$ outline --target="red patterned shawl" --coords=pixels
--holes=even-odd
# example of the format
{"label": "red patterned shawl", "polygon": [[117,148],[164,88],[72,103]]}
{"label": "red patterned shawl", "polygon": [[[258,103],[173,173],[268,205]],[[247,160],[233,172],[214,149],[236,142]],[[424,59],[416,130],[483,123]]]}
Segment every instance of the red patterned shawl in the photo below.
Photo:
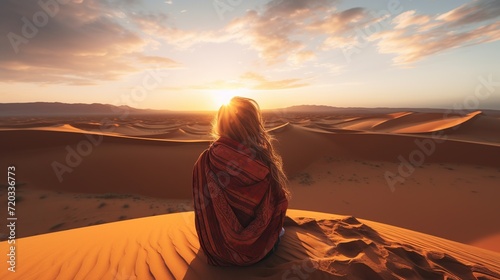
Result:
{"label": "red patterned shawl", "polygon": [[256,263],[268,254],[275,244],[284,221],[288,202],[282,190],[273,191],[270,185],[275,183],[270,174],[268,167],[255,158],[255,152],[239,143],[228,138],[221,137],[202,153],[194,166],[193,177],[193,190],[196,228],[199,238],[201,247],[207,256],[209,264],[221,266],[237,265],[241,266]]}

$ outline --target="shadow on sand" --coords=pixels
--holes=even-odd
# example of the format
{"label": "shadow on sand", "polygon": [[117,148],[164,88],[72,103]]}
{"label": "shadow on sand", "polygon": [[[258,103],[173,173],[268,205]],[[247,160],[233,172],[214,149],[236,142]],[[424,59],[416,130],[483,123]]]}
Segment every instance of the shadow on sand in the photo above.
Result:
{"label": "shadow on sand", "polygon": [[317,270],[316,265],[312,260],[316,257],[313,254],[316,249],[308,248],[307,243],[303,243],[305,238],[326,244],[331,243],[328,237],[315,221],[311,219],[311,223],[303,223],[299,224],[291,218],[286,217],[284,225],[286,232],[282,238],[277,250],[273,254],[256,264],[246,267],[216,267],[208,265],[206,261],[206,257],[202,250],[198,251],[195,257],[189,265],[189,267],[183,279],[234,279],[236,280],[249,279],[324,279],[331,278],[331,274]]}

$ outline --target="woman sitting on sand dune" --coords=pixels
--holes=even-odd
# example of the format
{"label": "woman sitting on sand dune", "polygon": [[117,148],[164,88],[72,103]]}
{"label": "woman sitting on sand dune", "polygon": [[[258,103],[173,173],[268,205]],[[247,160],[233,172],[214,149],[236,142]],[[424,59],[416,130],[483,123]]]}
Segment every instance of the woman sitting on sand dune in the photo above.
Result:
{"label": "woman sitting on sand dune", "polygon": [[219,110],[214,124],[213,133],[218,139],[206,150],[201,154],[194,167],[193,176],[193,190],[196,228],[202,248],[207,257],[209,264],[221,266],[236,265],[242,266],[254,264],[273,252],[278,244],[280,236],[284,233],[283,225],[288,205],[289,192],[286,185],[286,177],[283,171],[281,158],[274,149],[271,143],[271,137],[265,130],[259,106],[254,100],[240,97],[233,97],[228,105],[223,105]]}

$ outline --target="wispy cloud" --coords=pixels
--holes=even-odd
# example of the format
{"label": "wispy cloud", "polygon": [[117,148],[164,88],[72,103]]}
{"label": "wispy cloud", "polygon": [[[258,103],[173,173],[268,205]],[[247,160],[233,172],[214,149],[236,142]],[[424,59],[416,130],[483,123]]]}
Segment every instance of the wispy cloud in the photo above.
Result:
{"label": "wispy cloud", "polygon": [[[239,17],[235,18],[222,28],[200,28],[193,30],[177,26],[171,16],[163,12],[140,11],[142,0],[119,1],[115,0],[76,0],[59,6],[56,16],[48,16],[48,23],[37,29],[27,43],[19,43],[17,55],[10,41],[4,36],[0,43],[0,82],[32,82],[39,83],[90,84],[119,79],[130,74],[140,72],[146,67],[178,68],[183,67],[182,62],[169,57],[148,55],[145,50],[155,46],[172,46],[182,49],[205,43],[237,43],[255,51],[263,61],[272,66],[281,65],[296,67],[314,61],[314,65],[325,65],[339,73],[342,68],[333,61],[324,61],[324,53],[332,50],[346,48],[359,42],[359,30],[384,20],[384,27],[367,38],[378,47],[378,53],[395,54],[394,63],[400,65],[409,65],[424,58],[451,49],[500,40],[500,0],[475,0],[442,14],[434,15],[419,14],[415,11],[406,11],[393,18],[378,16],[362,6],[343,10],[339,8],[340,0],[272,0],[260,8],[249,10]],[[23,34],[23,17],[32,22],[34,14],[43,10],[36,0],[19,1],[0,1],[0,34]],[[278,89],[300,87],[308,84],[302,79],[273,80],[251,72],[238,77],[233,85],[256,89]],[[231,86],[231,82],[216,82],[215,87]],[[164,5],[173,4],[169,0]]]}
{"label": "wispy cloud", "polygon": [[177,68],[181,67],[181,64],[169,58],[157,56],[148,56],[140,54],[136,56],[137,59],[140,63],[153,65],[158,68]]}
{"label": "wispy cloud", "polygon": [[[0,26],[0,34],[7,34],[11,33],[24,37],[23,30],[28,30],[32,35],[27,42],[18,44],[19,49],[17,55],[10,41],[2,39],[0,43],[0,81],[7,82],[34,82],[41,83],[92,84],[106,80],[114,80],[131,73],[142,71],[144,66],[153,63],[153,58],[142,55],[143,48],[148,44],[137,32],[126,27],[118,21],[123,17],[121,7],[124,3],[90,0],[73,2],[63,5],[58,5],[57,13],[52,16],[47,15],[48,21],[44,26],[24,27],[23,18],[32,21],[33,15],[44,11],[35,0],[28,1],[0,1],[0,7],[2,22]],[[163,68],[178,67],[178,64],[169,59],[156,57],[155,62]],[[128,1],[132,6],[134,1]]]}
{"label": "wispy cloud", "polygon": [[446,13],[434,16],[424,15],[420,15],[413,11],[408,11],[401,14],[392,20],[393,29],[377,33],[370,36],[370,40],[376,41],[380,52],[382,53],[395,54],[394,63],[400,65],[408,65],[420,60],[428,56],[446,51],[446,50],[500,40],[500,1],[494,0],[478,0],[465,4]]}
{"label": "wispy cloud", "polygon": [[463,5],[437,17],[437,19],[447,22],[450,26],[459,26],[474,23],[481,23],[485,21],[497,19],[500,15],[500,1],[496,0],[476,0],[469,3]]}
{"label": "wispy cloud", "polygon": [[325,16],[315,21],[307,27],[307,29],[314,32],[314,35],[326,34],[327,36],[322,45],[322,49],[326,50],[338,48],[344,48],[352,45],[357,44],[358,40],[356,31],[375,23],[385,19],[385,17],[375,16],[371,14],[369,10],[360,7],[356,7],[343,11],[336,12],[334,11],[330,12]]}
{"label": "wispy cloud", "polygon": [[[300,64],[317,58],[322,51],[347,48],[357,45],[361,39],[359,31],[373,24],[379,24],[380,30],[368,36],[368,40],[377,43],[379,52],[396,54],[394,62],[399,65],[407,65],[426,57],[449,49],[494,41],[499,39],[500,25],[498,18],[500,14],[500,0],[476,0],[440,15],[430,15],[418,14],[412,10],[404,12],[393,18],[391,22],[387,23],[389,15],[380,15],[361,6],[341,11],[337,9],[339,1],[289,0],[271,0],[262,11],[250,10],[243,16],[232,21],[227,28],[227,33],[239,35],[227,38],[235,40],[256,50],[264,60],[271,64],[282,62],[290,62],[294,64]],[[321,42],[319,47],[309,43],[313,40]]]}
{"label": "wispy cloud", "polygon": [[255,72],[246,72],[238,77],[237,79],[227,80],[218,80],[200,85],[179,87],[169,87],[163,89],[170,90],[235,90],[239,89],[260,90],[275,90],[299,88],[304,87],[309,85],[306,79],[297,78],[279,79],[271,79]]}
{"label": "wispy cloud", "polygon": [[290,79],[272,80],[268,79],[261,75],[257,73],[253,72],[247,72],[240,77],[242,80],[250,83],[250,89],[259,90],[268,90],[287,89],[303,87],[309,85],[302,79],[294,78]]}
{"label": "wispy cloud", "polygon": [[232,21],[227,28],[227,33],[238,34],[235,40],[258,51],[261,57],[271,64],[290,60],[294,62],[302,62],[315,58],[317,53],[320,49],[307,45],[311,39],[317,39],[324,42],[323,46],[330,48],[340,47],[345,44],[350,43],[352,36],[351,32],[354,28],[368,24],[373,18],[362,8],[354,8],[343,11],[337,11],[335,5],[339,1],[319,0],[272,0],[267,4],[262,12],[254,10],[249,11],[243,16]]}
{"label": "wispy cloud", "polygon": [[296,65],[300,65],[308,61],[315,60],[317,57],[316,53],[312,51],[308,50],[303,50],[293,54],[289,59],[292,63]]}
{"label": "wispy cloud", "polygon": [[201,31],[197,30],[192,30],[177,28],[174,23],[167,14],[159,12],[154,13],[148,12],[130,12],[127,16],[130,21],[137,26],[139,30],[153,40],[160,41],[165,44],[185,49],[197,44],[206,43],[220,43],[230,41],[233,35],[227,33],[222,30],[205,30]]}
{"label": "wispy cloud", "polygon": [[393,19],[392,22],[394,24],[394,28],[397,29],[402,29],[410,27],[414,25],[421,26],[425,25],[426,24],[431,20],[430,16],[424,15],[417,15],[414,10],[410,10],[402,13],[398,16]]}

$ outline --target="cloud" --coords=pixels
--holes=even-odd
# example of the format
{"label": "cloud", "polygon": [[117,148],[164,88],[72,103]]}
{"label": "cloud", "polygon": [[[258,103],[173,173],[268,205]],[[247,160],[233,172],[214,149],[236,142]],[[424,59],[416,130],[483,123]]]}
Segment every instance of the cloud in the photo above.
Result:
{"label": "cloud", "polygon": [[251,83],[250,89],[259,90],[272,90],[285,89],[298,88],[303,87],[308,85],[308,83],[303,82],[303,79],[299,79],[295,78],[291,79],[273,80],[270,80],[261,75],[254,72],[248,72],[239,77],[244,81]]}
{"label": "cloud", "polygon": [[286,79],[280,79],[274,80],[267,78],[260,74],[253,72],[247,72],[241,75],[240,75],[238,79],[232,80],[219,80],[202,85],[192,86],[188,87],[166,88],[164,89],[173,90],[183,90],[187,89],[204,90],[235,90],[239,89],[260,90],[276,90],[298,88],[304,87],[310,85],[303,79],[296,78]]}
{"label": "cloud", "polygon": [[414,10],[410,10],[402,13],[394,18],[392,21],[393,24],[395,24],[395,29],[402,29],[407,28],[413,25],[421,26],[429,22],[430,21],[430,17],[426,15],[416,15]]}
{"label": "cloud", "polygon": [[177,68],[181,66],[181,64],[169,58],[157,56],[152,56],[138,55],[137,58],[138,61],[145,64],[149,64],[154,65],[160,68]]}
{"label": "cloud", "polygon": [[323,49],[339,48],[348,43],[352,43],[354,37],[352,33],[354,29],[364,26],[376,20],[363,8],[354,8],[343,11],[337,11],[335,5],[339,1],[321,0],[272,0],[265,6],[263,11],[250,10],[243,16],[232,21],[227,28],[227,33],[238,34],[233,39],[258,51],[259,55],[270,64],[287,61],[298,62],[313,59],[320,48],[310,48],[307,43],[311,40],[316,39],[323,42]]}
{"label": "cloud", "polygon": [[351,46],[359,44],[359,34],[366,27],[386,19],[387,15],[380,16],[372,14],[367,9],[358,7],[339,12],[332,12],[327,16],[312,23],[307,29],[314,31],[318,34],[326,34],[327,36],[323,43],[321,48],[324,50],[328,50],[337,48],[340,49],[350,48]]}
{"label": "cloud", "polygon": [[379,53],[397,54],[393,62],[398,65],[409,65],[426,57],[452,49],[496,41],[500,39],[500,1],[492,0],[477,0],[454,9],[444,14],[433,16],[423,15],[419,15],[414,11],[408,11],[399,15],[392,20],[393,29],[384,31],[371,35],[369,40],[377,42]]}
{"label": "cloud", "polygon": [[296,65],[317,59],[320,52],[335,49],[347,50],[371,42],[375,43],[380,53],[395,54],[394,63],[400,65],[408,65],[424,58],[450,49],[495,41],[499,39],[500,0],[476,0],[440,15],[424,15],[412,10],[404,12],[391,19],[389,14],[369,10],[362,7],[356,7],[345,10],[338,10],[338,0],[272,0],[260,10],[249,10],[242,16],[231,21],[223,31],[218,33],[208,32],[201,34],[187,33],[175,36],[190,45],[200,42],[218,42],[235,41],[257,51],[260,57],[270,65],[285,62]]}
{"label": "cloud", "polygon": [[201,43],[221,43],[230,41],[233,35],[220,30],[212,31],[214,30],[186,30],[175,27],[175,23],[171,21],[168,15],[160,12],[156,13],[132,12],[127,15],[127,17],[130,21],[137,26],[139,30],[149,36],[150,39],[163,41],[165,44],[174,46],[185,49]]}
{"label": "cloud", "polygon": [[[314,61],[315,65],[322,64],[320,53],[334,49],[345,49],[367,40],[375,43],[380,53],[395,54],[394,63],[400,65],[409,65],[426,57],[451,49],[500,40],[500,0],[476,0],[439,15],[419,14],[415,11],[406,11],[390,20],[387,15],[378,15],[360,6],[340,11],[338,0],[271,0],[260,9],[250,10],[231,21],[225,27],[215,30],[208,30],[203,27],[192,30],[179,28],[168,14],[160,12],[139,12],[143,7],[143,0],[69,0],[67,4],[57,4],[57,8],[40,5],[38,0],[21,1],[7,0],[0,2],[0,34],[5,34],[0,43],[0,82],[28,82],[84,85],[119,79],[127,75],[140,72],[149,67],[180,68],[182,64],[168,57],[146,55],[144,51],[152,46],[165,45],[188,49],[196,44],[236,42],[256,51],[261,59],[270,65],[284,63],[295,66]],[[212,85],[218,87],[240,86],[257,90],[268,89],[281,89],[307,86],[303,79],[273,80],[250,72],[231,82],[217,82]],[[384,25],[365,38],[360,38],[360,30],[383,21]],[[40,3],[60,3],[56,1],[40,1]],[[338,66],[333,66],[334,71],[340,71]],[[165,1],[167,6],[173,1]]]}
{"label": "cloud", "polygon": [[[147,43],[137,32],[126,27],[119,21],[123,16],[123,5],[136,5],[137,1],[101,1],[95,0],[75,1],[44,8],[34,0],[27,1],[0,1],[0,16],[2,20],[0,27],[0,33],[9,35],[0,41],[0,82],[11,82],[60,83],[81,85],[98,83],[99,81],[116,80],[128,74],[142,71],[145,65],[150,65],[154,58],[145,57],[141,54]],[[178,67],[178,64],[166,58],[162,60],[157,56],[156,60],[163,68]]]}
{"label": "cloud", "polygon": [[471,2],[470,2],[437,17],[437,19],[447,22],[450,26],[457,26],[469,24],[482,22],[495,19],[500,16],[500,1],[496,0],[476,0]]}
{"label": "cloud", "polygon": [[197,37],[197,33],[176,28],[167,14],[159,13],[132,12],[127,15],[127,19],[131,21],[135,25],[136,25],[141,32],[149,36],[153,40],[163,40],[165,44],[172,45],[183,46],[188,47],[194,44],[194,42],[201,39]]}
{"label": "cloud", "polygon": [[[335,5],[339,2],[335,0],[271,0],[261,10],[249,10],[242,16],[236,18],[223,28],[216,30],[189,30],[177,28],[168,15],[160,13],[153,13],[133,12],[128,15],[128,19],[153,40],[160,40],[167,44],[186,49],[198,44],[236,42],[257,51],[260,57],[269,64],[275,64],[281,62],[289,62],[296,65],[316,59],[318,52],[334,48],[339,48],[347,44],[352,44],[355,38],[353,30],[378,20],[362,8],[354,8],[343,11],[337,11]],[[323,42],[321,46],[310,48],[308,44],[312,38]]]}
{"label": "cloud", "polygon": [[370,22],[373,19],[366,9],[360,7],[356,7],[341,12],[337,12],[333,11],[329,13],[324,17],[313,22],[306,29],[329,34],[342,34],[352,30],[358,27],[363,26]]}
{"label": "cloud", "polygon": [[302,50],[304,51],[300,51],[293,54],[289,59],[293,64],[299,65],[305,63],[305,62],[314,60],[318,57],[317,56],[313,51],[307,50]]}

